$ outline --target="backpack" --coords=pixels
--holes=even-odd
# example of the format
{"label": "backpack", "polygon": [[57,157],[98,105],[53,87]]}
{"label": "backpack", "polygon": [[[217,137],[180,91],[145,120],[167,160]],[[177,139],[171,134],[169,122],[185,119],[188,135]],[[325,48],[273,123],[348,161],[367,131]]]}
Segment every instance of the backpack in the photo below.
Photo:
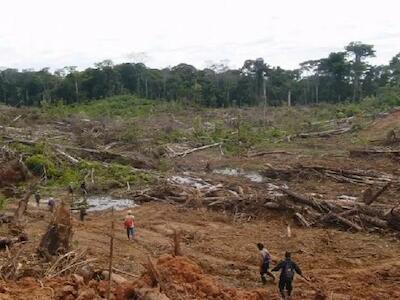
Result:
{"label": "backpack", "polygon": [[265,257],[264,258],[264,263],[270,263],[272,259],[269,253],[266,253]]}
{"label": "backpack", "polygon": [[125,220],[124,224],[126,228],[133,228],[134,226],[134,220],[131,218],[129,218]]}
{"label": "backpack", "polygon": [[286,279],[288,279],[292,280],[294,276],[294,266],[292,262],[290,261],[286,261],[283,268],[283,274]]}

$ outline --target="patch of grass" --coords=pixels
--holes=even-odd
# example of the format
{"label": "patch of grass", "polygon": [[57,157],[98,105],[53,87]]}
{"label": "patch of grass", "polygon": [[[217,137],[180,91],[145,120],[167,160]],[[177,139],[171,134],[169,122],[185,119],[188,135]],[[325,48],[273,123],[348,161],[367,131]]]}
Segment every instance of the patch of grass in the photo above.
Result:
{"label": "patch of grass", "polygon": [[4,210],[6,207],[8,202],[6,197],[4,195],[0,194],[0,210]]}
{"label": "patch of grass", "polygon": [[131,95],[122,95],[81,103],[77,103],[69,105],[65,105],[62,101],[55,104],[46,104],[42,106],[42,113],[49,118],[65,118],[80,114],[82,117],[86,116],[90,118],[107,117],[115,117],[130,118],[143,116],[145,117],[158,112],[176,112],[182,110],[182,105],[176,102],[168,102],[162,101],[141,99]]}

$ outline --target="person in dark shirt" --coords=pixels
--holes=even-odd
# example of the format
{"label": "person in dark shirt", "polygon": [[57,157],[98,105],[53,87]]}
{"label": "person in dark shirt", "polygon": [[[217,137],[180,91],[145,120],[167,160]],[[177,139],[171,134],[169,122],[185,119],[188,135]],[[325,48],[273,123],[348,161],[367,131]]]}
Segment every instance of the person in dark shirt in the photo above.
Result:
{"label": "person in dark shirt", "polygon": [[52,198],[51,197],[48,201],[48,207],[50,212],[53,212],[54,210],[54,208],[56,204],[54,199]]}
{"label": "person in dark shirt", "polygon": [[41,198],[40,194],[37,190],[34,196],[36,203],[37,207],[39,207]]}
{"label": "person in dark shirt", "polygon": [[[293,261],[291,259],[291,253],[286,251],[285,256],[285,260],[282,261],[278,263],[276,267],[275,267],[270,271],[281,271],[279,282],[279,290],[281,295],[283,299],[289,299],[291,295],[293,288],[293,284],[292,284],[294,277],[295,273],[300,274],[298,275],[303,276],[302,272],[298,265]],[[285,289],[287,292],[287,296],[286,298]]]}
{"label": "person in dark shirt", "polygon": [[87,191],[86,184],[85,182],[82,182],[80,186],[81,191],[84,197],[86,197],[88,193]]}

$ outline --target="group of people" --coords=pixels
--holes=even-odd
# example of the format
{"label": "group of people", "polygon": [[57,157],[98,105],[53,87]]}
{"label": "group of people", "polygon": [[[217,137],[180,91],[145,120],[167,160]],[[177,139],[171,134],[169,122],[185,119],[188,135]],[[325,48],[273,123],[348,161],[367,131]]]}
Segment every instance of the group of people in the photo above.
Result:
{"label": "group of people", "polygon": [[276,278],[272,272],[276,272],[280,271],[279,283],[278,285],[280,293],[283,299],[289,299],[292,293],[293,287],[293,280],[296,273],[301,276],[307,280],[303,275],[301,270],[299,266],[291,259],[291,253],[286,251],[284,260],[280,261],[270,272],[270,265],[272,261],[272,258],[269,252],[262,243],[257,243],[257,247],[260,252],[260,265],[259,263],[261,280],[263,284],[267,284],[267,275],[271,277],[274,282]]}
{"label": "group of people", "polygon": [[[274,282],[275,280],[275,275],[271,272],[276,272],[280,271],[278,288],[283,299],[289,299],[293,290],[293,280],[296,273],[307,280],[303,275],[300,268],[291,258],[291,253],[286,251],[284,260],[280,261],[275,267],[270,270],[270,266],[272,262],[272,258],[270,253],[262,243],[257,243],[257,247],[260,253],[260,262],[259,264],[261,280],[263,284],[267,284],[267,276],[271,277]],[[135,219],[131,210],[128,210],[127,214],[124,220],[124,227],[126,230],[128,240],[135,240],[136,234]],[[53,211],[55,204],[55,200],[51,197],[48,201],[48,206],[50,211]],[[36,205],[39,206],[41,197],[37,191],[35,194]],[[81,190],[84,194],[84,199],[86,199],[86,186],[81,184]],[[86,213],[86,209],[80,211],[80,217],[82,221]],[[69,186],[69,190],[72,195],[73,189]]]}
{"label": "group of people", "polygon": [[[83,196],[83,201],[79,204],[80,220],[84,222],[84,218],[87,214],[86,210],[88,205],[86,200],[87,196],[87,191],[85,182],[83,182],[80,186],[80,190]],[[49,198],[47,202],[48,211],[53,212],[56,205],[56,202],[54,198]],[[34,195],[35,201],[38,208],[40,206],[41,196],[38,190],[37,190]],[[74,191],[74,189],[71,183],[68,187],[68,191],[73,201]]]}
{"label": "group of people", "polygon": [[[53,212],[56,204],[55,200],[53,198],[49,198],[47,204],[48,208],[50,212]],[[41,196],[39,192],[40,191],[36,191],[34,195],[35,201],[36,202],[36,206],[38,207],[40,206]]]}
{"label": "group of people", "polygon": [[[126,230],[128,239],[130,240],[134,240],[136,235],[135,220],[131,210],[129,210],[125,218],[124,222],[124,226]],[[80,185],[80,190],[83,196],[83,200],[79,206],[80,220],[84,222],[84,218],[87,214],[86,209],[88,205],[86,199],[88,194],[85,182]],[[52,198],[48,198],[47,205],[50,212],[53,212],[56,205],[56,201]],[[36,191],[34,195],[35,201],[38,208],[40,206],[41,196],[39,191]],[[74,189],[71,183],[68,187],[68,191],[73,200],[74,193]]]}

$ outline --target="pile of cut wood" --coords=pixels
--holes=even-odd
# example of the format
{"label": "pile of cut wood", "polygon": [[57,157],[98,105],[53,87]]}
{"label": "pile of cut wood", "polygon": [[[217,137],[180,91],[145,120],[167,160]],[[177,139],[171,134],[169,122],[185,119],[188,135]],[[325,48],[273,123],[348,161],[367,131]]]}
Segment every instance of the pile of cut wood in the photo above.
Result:
{"label": "pile of cut wood", "polygon": [[262,175],[269,178],[274,179],[290,180],[309,175],[310,176],[316,175],[330,178],[337,182],[366,185],[375,185],[380,186],[387,183],[400,184],[400,177],[391,174],[369,170],[365,170],[357,169],[353,170],[349,169],[344,169],[329,167],[318,165],[303,165],[299,164],[293,167],[281,168],[276,168],[268,164],[266,169],[262,171]]}
{"label": "pile of cut wood", "polygon": [[[231,213],[235,217],[244,216],[248,219],[262,214],[267,210],[272,210],[291,213],[299,225],[307,227],[316,226],[337,226],[341,228],[348,228],[355,231],[400,230],[400,208],[395,208],[388,205],[380,204],[375,201],[381,194],[389,188],[392,183],[387,177],[374,177],[365,175],[368,180],[350,172],[334,176],[354,176],[353,181],[357,179],[364,183],[379,182],[380,184],[378,188],[373,185],[364,192],[363,201],[350,197],[333,200],[325,200],[303,195],[291,190],[285,185],[266,183],[249,187],[223,183],[214,184],[201,178],[186,176],[173,176],[155,188],[132,192],[130,196],[138,202],[156,201],[179,204],[191,207],[203,207]],[[328,172],[334,172],[330,168]],[[324,173],[325,169],[321,169]]]}
{"label": "pile of cut wood", "polygon": [[369,205],[375,200],[389,187],[389,183],[374,192],[365,193],[363,202],[352,199],[326,200],[318,199],[300,194],[286,188],[280,190],[288,196],[287,201],[270,201],[264,204],[269,208],[280,210],[291,211],[298,224],[305,227],[331,225],[339,226],[342,228],[347,228],[355,231],[400,230],[400,207],[392,207],[380,204]]}

